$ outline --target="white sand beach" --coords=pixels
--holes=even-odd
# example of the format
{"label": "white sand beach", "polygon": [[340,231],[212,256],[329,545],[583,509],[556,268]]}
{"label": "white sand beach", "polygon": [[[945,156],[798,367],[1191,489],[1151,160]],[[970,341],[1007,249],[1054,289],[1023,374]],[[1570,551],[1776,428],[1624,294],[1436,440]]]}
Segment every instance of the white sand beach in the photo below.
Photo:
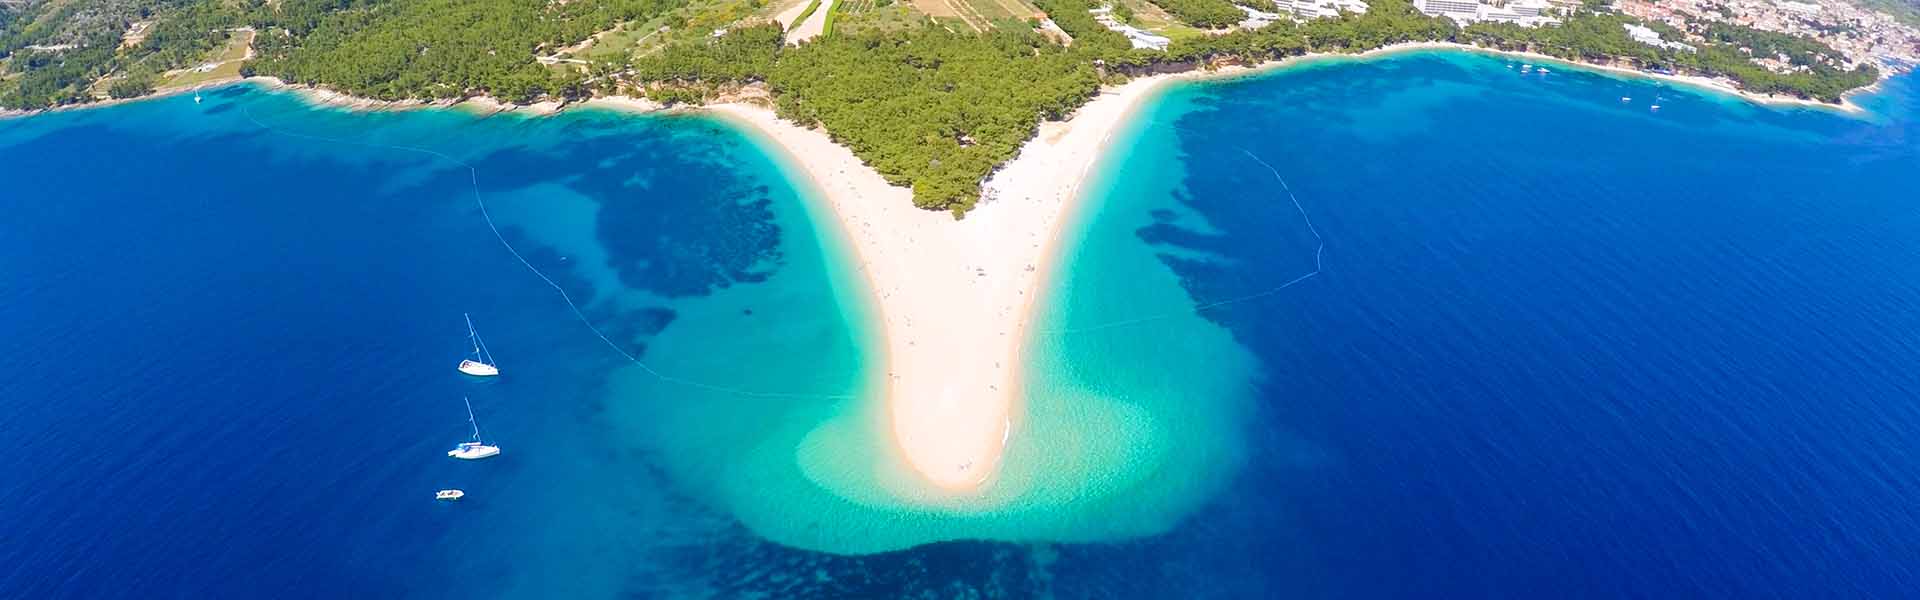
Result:
{"label": "white sand beach", "polygon": [[[963,220],[913,206],[910,189],[892,186],[824,132],[780,120],[770,109],[750,104],[717,104],[706,108],[764,133],[784,148],[815,182],[850,237],[883,319],[887,381],[884,403],[897,447],[910,466],[943,489],[974,490],[992,479],[1019,412],[1021,350],[1032,309],[1059,234],[1091,165],[1105,154],[1107,141],[1146,96],[1170,80],[1227,76],[1322,59],[1362,59],[1396,52],[1437,48],[1494,53],[1707,87],[1760,102],[1814,105],[1858,111],[1851,101],[1839,106],[1745,93],[1699,78],[1653,75],[1610,66],[1568,62],[1540,55],[1488,50],[1452,43],[1408,43],[1354,55],[1310,55],[1248,67],[1234,67],[1138,78],[1122,86],[1107,88],[1065,122],[1042,123],[1037,136],[983,186],[987,198]],[[487,114],[510,111],[539,115],[558,113],[567,106],[550,102],[517,107],[482,96],[461,101],[382,102],[267,78],[254,78],[270,86],[294,90],[313,103],[357,110],[396,110],[460,105]],[[644,99],[603,96],[583,105],[639,112],[660,111],[660,105]]]}
{"label": "white sand beach", "polygon": [[1146,96],[1170,80],[1235,76],[1317,60],[1366,59],[1392,53],[1430,49],[1478,51],[1707,87],[1763,103],[1811,104],[1850,111],[1856,108],[1744,93],[1698,78],[1653,75],[1611,66],[1573,63],[1541,55],[1496,51],[1449,43],[1405,43],[1358,54],[1311,54],[1249,67],[1238,66],[1140,78],[1102,92],[1065,122],[1042,123],[1038,135],[984,185],[985,200],[963,220],[913,206],[910,189],[891,185],[823,131],[800,127],[757,105],[723,104],[706,107],[764,133],[786,150],[823,193],[851,239],[884,321],[888,416],[900,451],[912,467],[941,488],[958,491],[977,488],[991,480],[1019,412],[1021,351],[1035,296],[1050,267],[1061,223],[1067,218],[1090,167],[1105,153],[1108,140]]}
{"label": "white sand beach", "polygon": [[991,480],[1018,413],[1020,351],[1033,302],[1061,224],[1088,168],[1101,156],[1104,143],[1136,105],[1165,78],[1147,78],[1105,91],[1063,123],[1046,123],[1018,157],[987,182],[988,198],[962,220],[913,206],[909,189],[893,186],[824,133],[781,120],[765,108],[735,103],[709,108],[762,131],[783,146],[821,188],[852,241],[884,321],[887,409],[895,440],[908,463],[931,482],[954,491],[974,489]]}
{"label": "white sand beach", "polygon": [[[1021,350],[1034,299],[1050,266],[1061,223],[1067,218],[1089,168],[1106,150],[1106,142],[1143,98],[1169,80],[1235,76],[1319,60],[1365,59],[1393,53],[1426,49],[1449,49],[1491,53],[1711,88],[1762,103],[1813,105],[1852,111],[1859,107],[1745,93],[1702,78],[1654,75],[1612,66],[1569,62],[1541,55],[1490,50],[1451,43],[1404,43],[1359,54],[1311,54],[1249,67],[1236,66],[1138,78],[1122,86],[1107,88],[1065,122],[1042,123],[1038,135],[984,185],[985,200],[963,220],[913,206],[910,189],[892,186],[824,132],[784,121],[762,106],[739,102],[705,107],[765,134],[785,149],[821,190],[851,240],[882,315],[888,383],[884,403],[897,447],[909,465],[939,487],[958,492],[977,489],[992,479],[1019,412]],[[362,111],[429,107],[435,104],[376,102],[312,88],[280,85],[298,90],[313,101]],[[663,107],[645,99],[603,96],[582,104],[635,112],[653,112]],[[481,97],[464,102],[487,113],[523,108],[536,116],[564,109],[558,105],[512,106]]]}

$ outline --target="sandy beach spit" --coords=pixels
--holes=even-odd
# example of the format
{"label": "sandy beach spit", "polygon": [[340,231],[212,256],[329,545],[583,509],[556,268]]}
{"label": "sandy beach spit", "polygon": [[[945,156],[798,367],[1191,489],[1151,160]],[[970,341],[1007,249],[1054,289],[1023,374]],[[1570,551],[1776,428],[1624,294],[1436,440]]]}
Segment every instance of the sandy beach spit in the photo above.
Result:
{"label": "sandy beach spit", "polygon": [[1061,225],[1089,166],[1098,159],[1109,136],[1141,100],[1167,78],[1157,76],[1106,90],[1065,121],[1043,124],[1040,134],[985,184],[989,197],[963,219],[913,206],[909,189],[891,185],[823,132],[784,121],[762,106],[720,104],[709,109],[772,137],[806,171],[833,209],[853,246],[884,323],[887,415],[900,453],[914,469],[941,488],[973,490],[991,480],[1018,415],[1020,351],[1033,304]]}
{"label": "sandy beach spit", "polygon": [[1391,53],[1435,49],[1476,51],[1710,88],[1759,102],[1860,110],[1850,102],[1840,107],[1807,100],[1750,94],[1706,78],[1650,74],[1618,67],[1571,62],[1539,54],[1498,51],[1451,43],[1406,43],[1357,54],[1310,54],[1249,67],[1236,66],[1138,78],[1120,86],[1107,88],[1064,122],[1050,122],[983,186],[984,201],[962,220],[912,206],[910,189],[892,185],[824,132],[782,120],[765,107],[725,103],[706,108],[765,134],[785,150],[824,195],[852,244],[883,319],[887,378],[885,405],[899,451],[913,468],[938,486],[959,492],[989,483],[1019,416],[1021,352],[1037,295],[1052,270],[1062,223],[1070,216],[1091,166],[1107,152],[1110,139],[1144,98],[1169,81],[1225,77],[1260,72],[1307,61],[1369,58]]}
{"label": "sandy beach spit", "polygon": [[[834,143],[825,132],[785,121],[763,106],[740,103],[712,105],[705,109],[763,134],[778,144],[808,175],[832,210],[852,245],[883,322],[886,414],[897,449],[910,466],[935,485],[958,493],[976,489],[991,482],[1020,415],[1022,350],[1038,293],[1051,272],[1062,225],[1071,214],[1089,170],[1105,154],[1112,135],[1143,100],[1168,81],[1226,76],[1268,70],[1304,61],[1359,58],[1424,49],[1451,49],[1490,53],[1705,87],[1763,103],[1782,103],[1862,110],[1850,101],[1839,107],[1806,100],[1750,94],[1706,78],[1650,74],[1613,66],[1571,62],[1539,54],[1498,51],[1451,43],[1408,43],[1355,55],[1312,54],[1250,67],[1237,66],[1139,78],[1104,90],[1063,122],[1049,122],[983,185],[984,200],[963,219],[913,206],[910,189],[891,185],[844,146]],[[511,111],[543,116],[568,107],[551,101],[521,107],[483,96],[463,100],[385,102],[264,78],[254,78],[267,86],[292,90],[313,103],[365,111],[460,107],[488,114]],[[642,98],[600,97],[581,104],[635,112],[659,111],[662,106]]]}

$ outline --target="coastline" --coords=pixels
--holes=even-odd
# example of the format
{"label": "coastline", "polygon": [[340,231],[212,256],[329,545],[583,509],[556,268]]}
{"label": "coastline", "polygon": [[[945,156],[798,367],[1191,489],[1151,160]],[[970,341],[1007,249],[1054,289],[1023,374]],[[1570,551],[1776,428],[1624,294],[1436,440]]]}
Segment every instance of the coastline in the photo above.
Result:
{"label": "coastline", "polygon": [[1071,219],[1090,169],[1107,154],[1107,144],[1144,102],[1170,82],[1228,74],[1197,71],[1144,77],[1104,89],[1064,121],[1043,122],[1018,154],[983,183],[983,201],[962,220],[913,206],[910,189],[890,184],[823,130],[801,127],[758,105],[731,103],[706,106],[701,110],[763,135],[788,155],[822,194],[853,250],[881,318],[887,381],[883,404],[896,450],[914,470],[944,491],[966,493],[992,481],[1019,414],[1022,359],[1039,292],[1055,273],[1063,224]]}
{"label": "coastline", "polygon": [[709,105],[708,112],[772,138],[806,173],[831,206],[852,245],[881,316],[887,377],[885,410],[896,448],[912,468],[938,487],[955,493],[975,489],[993,478],[1017,416],[1020,358],[1034,300],[1047,271],[1042,260],[1050,254],[1086,171],[1100,157],[1106,141],[1144,99],[1172,76],[1145,78],[1104,91],[1065,121],[1043,123],[1037,136],[985,183],[986,199],[963,220],[913,206],[909,188],[893,186],[822,131],[786,122],[764,107],[741,104]]}
{"label": "coastline", "polygon": [[[183,94],[240,84],[254,84],[268,89],[288,92],[299,96],[316,108],[333,108],[356,112],[374,112],[437,109],[466,110],[484,115],[500,113],[522,113],[539,116],[556,114],[570,106],[569,102],[545,101],[522,105],[506,102],[484,95],[455,100],[411,100],[389,101],[355,96],[315,86],[289,83],[271,76],[233,77],[206,81],[189,86],[156,90],[149,94],[132,98],[118,98],[32,110],[0,109],[0,119],[23,118],[43,114],[55,114],[104,108],[130,103],[167,98]],[[644,99],[622,96],[603,96],[590,99],[582,104],[614,104],[625,103],[652,109],[661,108],[658,104]]]}
{"label": "coastline", "polygon": [[1204,69],[1173,74],[1177,76],[1191,75],[1203,79],[1223,78],[1264,73],[1268,71],[1296,66],[1303,62],[1337,59],[1365,60],[1416,51],[1456,51],[1503,57],[1520,58],[1611,75],[1671,83],[1706,91],[1730,95],[1761,106],[1821,108],[1852,114],[1864,114],[1866,110],[1852,100],[1856,95],[1873,93],[1889,75],[1883,73],[1881,79],[1872,85],[1847,92],[1838,104],[1797,97],[1749,92],[1717,80],[1701,76],[1659,74],[1626,67],[1560,58],[1534,52],[1504,50],[1451,42],[1402,42],[1358,53],[1328,53],[1314,52],[1253,65],[1229,65],[1209,71]]}
{"label": "coastline", "polygon": [[[964,494],[991,482],[1019,415],[1022,357],[1037,295],[1056,272],[1062,226],[1072,215],[1088,170],[1106,154],[1108,142],[1145,100],[1171,81],[1231,78],[1329,60],[1363,60],[1422,50],[1479,52],[1672,82],[1738,96],[1755,104],[1817,106],[1852,112],[1864,111],[1849,100],[1841,105],[1745,93],[1696,77],[1658,75],[1612,66],[1574,62],[1534,53],[1503,51],[1447,42],[1400,43],[1356,54],[1313,53],[1252,65],[1232,65],[1139,77],[1118,86],[1105,87],[1064,121],[1043,122],[1014,158],[997,169],[982,186],[983,202],[963,220],[913,206],[910,189],[892,185],[825,132],[782,120],[768,108],[736,101],[687,110],[711,114],[767,136],[805,172],[839,220],[880,312],[887,380],[883,402],[896,449],[909,466],[944,491]],[[139,98],[53,109],[82,109],[244,82],[294,93],[316,106],[358,111],[437,109],[471,110],[483,116],[508,112],[544,117],[582,106],[648,114],[671,110],[643,98],[607,96],[576,103],[546,102],[519,106],[483,96],[455,101],[379,101],[264,77],[222,80]]]}
{"label": "coastline", "polygon": [[1756,104],[1778,106],[1791,106],[1828,109],[1853,114],[1864,114],[1866,110],[1852,100],[1854,96],[1876,92],[1889,75],[1883,70],[1881,77],[1871,85],[1844,93],[1839,104],[1810,99],[1772,94],[1762,94],[1743,90],[1720,80],[1695,75],[1659,74],[1626,67],[1570,60],[1532,52],[1519,52],[1489,49],[1476,46],[1447,42],[1435,44],[1434,48],[1447,48],[1470,52],[1521,57],[1610,74],[1679,84],[1738,97]]}
{"label": "coastline", "polygon": [[1400,53],[1431,50],[1480,52],[1670,82],[1733,95],[1757,104],[1820,107],[1852,113],[1864,111],[1850,100],[1840,105],[1742,92],[1706,78],[1652,74],[1620,67],[1574,62],[1534,53],[1502,51],[1446,42],[1401,43],[1357,54],[1313,53],[1250,66],[1237,65],[1139,77],[1119,86],[1106,87],[1065,121],[1044,122],[1016,156],[996,170],[982,186],[983,200],[965,219],[955,222],[944,213],[914,208],[910,189],[893,186],[825,132],[782,120],[766,107],[735,103],[708,105],[703,110],[759,132],[776,143],[823,194],[852,245],[881,314],[888,382],[885,403],[896,447],[914,469],[944,490],[963,493],[990,481],[1018,416],[1022,356],[1038,293],[1056,272],[1062,226],[1079,207],[1079,192],[1089,169],[1107,153],[1109,140],[1145,100],[1171,81],[1220,79],[1257,74],[1325,60],[1366,60]]}
{"label": "coastline", "polygon": [[35,110],[25,110],[0,108],[0,119],[23,118],[45,113],[49,114],[97,109],[150,100],[160,99],[249,81],[249,79],[235,77],[205,81],[189,86],[159,89],[145,95],[129,98],[112,98],[81,104],[75,104]]}
{"label": "coastline", "polygon": [[507,112],[524,112],[534,115],[548,115],[560,112],[568,103],[557,101],[544,101],[524,105],[505,102],[489,96],[482,95],[459,99],[387,101],[355,96],[315,86],[289,83],[274,77],[258,76],[239,81],[256,82],[268,88],[289,91],[302,97],[314,105],[343,109],[355,112],[368,112],[434,109],[463,109],[486,115]]}
{"label": "coastline", "polygon": [[[1700,76],[1653,73],[1615,65],[1566,59],[1533,52],[1504,50],[1451,42],[1403,42],[1357,53],[1311,53],[1249,65],[1204,66],[1187,71],[1137,77],[1133,80],[1169,77],[1206,79],[1250,74],[1295,65],[1302,61],[1335,58],[1366,59],[1419,50],[1449,50],[1528,59],[1615,75],[1673,83],[1732,96],[1763,106],[1787,106],[1829,109],[1851,114],[1866,113],[1852,98],[1877,91],[1890,74],[1884,71],[1876,83],[1844,93],[1839,104],[1810,99],[1745,91],[1719,80]],[[636,112],[651,112],[668,108],[644,98],[619,95],[595,96],[583,102],[548,101],[519,105],[481,94],[463,99],[390,101],[354,96],[312,85],[294,84],[269,76],[215,79],[188,87],[158,90],[148,95],[32,110],[0,108],[0,119],[22,118],[39,114],[100,108],[240,83],[252,83],[300,94],[316,105],[359,111],[378,111],[447,108],[472,110],[481,114],[518,113],[541,116],[559,113],[576,104],[609,106]]]}

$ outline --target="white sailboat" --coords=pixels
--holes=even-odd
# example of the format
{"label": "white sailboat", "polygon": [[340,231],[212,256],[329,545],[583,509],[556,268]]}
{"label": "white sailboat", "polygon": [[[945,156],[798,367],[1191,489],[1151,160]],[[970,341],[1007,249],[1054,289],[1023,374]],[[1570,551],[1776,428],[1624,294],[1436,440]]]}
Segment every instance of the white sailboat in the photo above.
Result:
{"label": "white sailboat", "polygon": [[451,457],[466,460],[474,460],[487,458],[500,454],[500,449],[496,446],[488,445],[483,443],[470,402],[467,398],[463,397],[463,402],[466,406],[469,413],[469,419],[473,432],[471,441],[461,443],[447,453]]}
{"label": "white sailboat", "polygon": [[436,499],[444,501],[457,501],[464,497],[464,491],[457,489],[440,490],[436,494]]}
{"label": "white sailboat", "polygon": [[489,351],[487,351],[472,322],[470,316],[463,314],[468,324],[473,351],[471,358],[465,359],[458,366],[458,371],[472,376],[483,377],[490,377],[499,375],[499,371]]}

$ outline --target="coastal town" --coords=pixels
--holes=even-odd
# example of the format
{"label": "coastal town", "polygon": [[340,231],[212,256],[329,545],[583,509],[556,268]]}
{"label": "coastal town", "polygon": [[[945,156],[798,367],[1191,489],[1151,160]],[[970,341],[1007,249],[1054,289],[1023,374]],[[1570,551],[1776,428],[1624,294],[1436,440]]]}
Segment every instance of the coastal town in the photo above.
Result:
{"label": "coastal town", "polygon": [[[1691,52],[1707,41],[1706,29],[1717,22],[1765,31],[1808,38],[1832,48],[1846,59],[1836,67],[1872,65],[1888,73],[1905,72],[1920,64],[1920,27],[1880,11],[1841,0],[1618,0],[1601,8],[1673,29],[1667,36],[1645,25],[1626,25],[1624,29],[1632,40],[1656,48]],[[1446,18],[1463,27],[1479,24],[1510,24],[1529,28],[1558,25],[1575,12],[1595,8],[1577,0],[1413,0],[1413,6],[1425,15]],[[1276,0],[1234,4],[1246,17],[1228,29],[1206,31],[1213,35],[1236,30],[1257,30],[1283,20],[1297,23],[1367,12],[1368,4],[1360,0]],[[1090,10],[1099,24],[1124,36],[1135,50],[1164,51],[1187,30],[1134,16],[1154,9],[1153,3],[1142,0],[1114,0]],[[1779,74],[1808,69],[1785,56],[1754,54],[1753,62]]]}
{"label": "coastal town", "polygon": [[[1619,0],[1613,7],[1621,12],[1652,22],[1664,23],[1682,31],[1697,31],[1707,24],[1719,22],[1735,24],[1760,30],[1807,37],[1829,46],[1846,57],[1850,65],[1877,64],[1890,69],[1910,69],[1920,62],[1920,29],[1909,23],[1904,23],[1885,13],[1840,0]],[[1796,68],[1777,57],[1756,57],[1756,61],[1778,72]]]}

